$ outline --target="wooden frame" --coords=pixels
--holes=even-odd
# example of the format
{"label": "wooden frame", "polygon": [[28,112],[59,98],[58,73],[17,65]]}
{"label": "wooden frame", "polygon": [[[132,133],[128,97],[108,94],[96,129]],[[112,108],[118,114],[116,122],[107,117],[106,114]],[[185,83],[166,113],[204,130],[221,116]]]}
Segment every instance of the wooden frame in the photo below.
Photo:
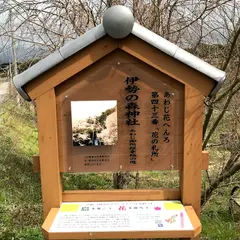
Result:
{"label": "wooden frame", "polygon": [[[206,153],[202,154],[202,134],[203,112],[203,97],[199,91],[195,89],[185,85],[185,97],[184,120],[184,153],[183,168],[180,172],[180,180],[181,198],[183,205],[192,205],[198,217],[200,218],[201,198],[201,177],[202,163],[203,157]],[[199,236],[194,239],[200,239]]]}
{"label": "wooden frame", "polygon": [[111,37],[105,36],[81,51],[68,58],[50,70],[37,77],[34,81],[29,82],[24,88],[31,99],[34,100],[49,90],[59,85],[68,79],[86,68],[118,48],[124,51],[158,70],[163,73],[184,84],[198,89],[204,96],[208,96],[215,85],[214,80],[195,70],[189,67],[168,55],[147,44],[143,41],[130,34],[129,36],[121,40],[112,39]]}
{"label": "wooden frame", "polygon": [[180,173],[180,185],[181,191],[182,201],[184,205],[192,205],[198,216],[200,217],[201,186],[201,175],[203,154],[202,153],[202,133],[203,111],[203,97],[200,92],[190,87],[186,86],[185,90],[185,94],[184,125],[184,153],[183,168]]}
{"label": "wooden frame", "polygon": [[180,200],[180,190],[176,188],[177,189],[174,188],[170,189],[164,189],[154,190],[144,189],[134,190],[130,189],[120,190],[91,190],[69,191],[64,191],[63,194],[62,199],[63,197],[63,202],[79,202],[84,201],[89,202],[96,201],[96,199],[99,201],[133,201],[162,200]]}
{"label": "wooden frame", "polygon": [[215,85],[214,80],[195,70],[182,63],[168,55],[160,51],[156,51],[154,47],[150,46],[140,39],[137,38],[132,35],[130,35],[121,41],[119,48],[125,51],[131,55],[135,57],[152,66],[160,71],[184,84],[185,85],[190,86],[200,91],[203,96],[208,96],[211,91]]}
{"label": "wooden frame", "polygon": [[36,78],[35,80],[28,83],[25,88],[29,96],[33,101],[49,90],[55,87],[71,77],[92,64],[100,59],[114,50],[118,47],[116,40],[106,36],[92,44],[88,47],[70,57],[53,68],[45,73]]}
{"label": "wooden frame", "polygon": [[[122,40],[115,40],[108,36],[104,37],[65,60],[50,70],[44,73],[26,85],[25,89],[31,99],[36,99],[38,120],[40,156],[33,156],[34,171],[41,173],[42,192],[44,216],[43,233],[47,239],[81,239],[90,238],[94,239],[105,238],[168,238],[179,237],[187,239],[198,239],[201,231],[200,214],[201,186],[201,170],[208,168],[208,152],[202,152],[203,95],[208,95],[215,84],[213,80],[149,45],[131,34]],[[61,158],[63,142],[60,137],[61,132],[59,122],[62,116],[60,112],[66,92],[70,95],[76,91],[74,87],[80,88],[86,84],[86,77],[100,67],[108,65],[107,77],[112,76],[116,71],[120,72],[124,69],[131,72],[130,64],[139,64],[141,71],[148,71],[151,67],[151,75],[165,83],[167,82],[173,87],[179,88],[183,97],[181,106],[183,126],[182,133],[182,163],[173,169],[179,170],[180,178],[180,189],[140,190],[132,190],[62,191],[60,172],[68,172],[64,162]],[[194,231],[133,232],[95,233],[49,233],[50,226],[62,202],[81,201],[128,201],[148,200],[181,200],[194,227]],[[96,79],[88,79],[88,81],[96,81]],[[126,64],[119,67],[120,63]]]}
{"label": "wooden frame", "polygon": [[38,135],[41,163],[40,161],[42,191],[43,207],[44,217],[46,217],[50,210],[54,207],[60,207],[62,200],[62,191],[60,175],[59,166],[58,145],[57,126],[56,101],[54,88],[50,90],[41,96],[36,100],[37,110],[38,123],[38,127],[39,137]]}

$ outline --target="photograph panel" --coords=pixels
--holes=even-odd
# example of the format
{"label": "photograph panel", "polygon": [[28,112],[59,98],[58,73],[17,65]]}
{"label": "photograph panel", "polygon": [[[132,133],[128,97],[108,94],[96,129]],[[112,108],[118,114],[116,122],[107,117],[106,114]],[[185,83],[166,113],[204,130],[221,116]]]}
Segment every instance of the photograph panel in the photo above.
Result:
{"label": "photograph panel", "polygon": [[117,125],[117,100],[108,100],[106,101],[71,101],[72,135],[73,146],[93,146],[112,145],[116,145],[118,140]]}

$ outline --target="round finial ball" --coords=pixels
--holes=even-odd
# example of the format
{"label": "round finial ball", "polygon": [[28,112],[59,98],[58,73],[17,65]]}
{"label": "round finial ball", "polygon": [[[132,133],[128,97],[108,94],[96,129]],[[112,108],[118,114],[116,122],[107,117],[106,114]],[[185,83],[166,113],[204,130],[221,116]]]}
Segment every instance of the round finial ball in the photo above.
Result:
{"label": "round finial ball", "polygon": [[112,7],[105,11],[104,15],[103,16],[103,26],[107,34],[114,38],[120,39],[126,37],[132,30],[134,22],[134,18],[132,13],[127,7],[118,5]]}

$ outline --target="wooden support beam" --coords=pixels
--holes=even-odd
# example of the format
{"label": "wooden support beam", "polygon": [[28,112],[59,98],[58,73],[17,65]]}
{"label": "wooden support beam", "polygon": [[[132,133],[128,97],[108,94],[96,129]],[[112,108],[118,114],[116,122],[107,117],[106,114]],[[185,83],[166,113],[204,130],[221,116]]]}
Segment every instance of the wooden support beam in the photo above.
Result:
{"label": "wooden support beam", "polygon": [[209,155],[207,151],[202,151],[202,170],[208,170],[209,162]]}
{"label": "wooden support beam", "polygon": [[55,207],[60,207],[62,200],[62,193],[60,177],[59,166],[58,147],[57,126],[56,101],[54,88],[49,91],[38,98],[37,97],[36,103],[37,107],[37,111],[38,127],[39,134],[38,141],[39,139],[40,160],[41,180],[42,192],[43,206],[44,218],[46,217],[51,209]]}
{"label": "wooden support beam", "polygon": [[35,155],[32,157],[33,167],[33,171],[36,173],[40,172],[40,159],[39,155]]}
{"label": "wooden support beam", "polygon": [[63,194],[63,199],[62,197],[63,202],[77,202],[81,201],[82,202],[87,201],[85,202],[91,201],[89,202],[96,201],[136,201],[159,200],[179,200],[180,198],[180,189],[172,189],[151,190],[145,189],[141,189],[137,190],[133,189],[117,190],[90,190],[68,191],[64,191]]}
{"label": "wooden support beam", "polygon": [[[185,85],[185,90],[184,123],[184,149],[183,168],[180,172],[180,179],[181,199],[184,206],[189,205],[193,207],[199,219],[200,217],[201,188],[201,172],[203,165],[203,159],[206,158],[202,152],[202,134],[203,112],[203,97],[201,93],[193,88]],[[194,239],[200,239],[198,237]]]}

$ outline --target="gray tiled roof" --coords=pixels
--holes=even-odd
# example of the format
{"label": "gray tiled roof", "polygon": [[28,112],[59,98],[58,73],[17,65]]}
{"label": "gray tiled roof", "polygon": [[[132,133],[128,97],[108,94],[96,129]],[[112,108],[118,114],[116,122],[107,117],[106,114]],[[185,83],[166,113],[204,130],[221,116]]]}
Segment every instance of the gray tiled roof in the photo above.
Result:
{"label": "gray tiled roof", "polygon": [[[172,43],[140,25],[135,22],[129,9],[122,6],[114,6],[106,11],[103,18],[103,23],[95,27],[76,39],[70,42],[44,59],[40,61],[25,71],[14,78],[14,83],[16,88],[22,97],[26,100],[31,100],[24,90],[23,86],[35,78],[53,67],[65,59],[106,35],[107,34],[114,38],[122,38],[131,33],[137,37],[185,64],[211,78],[216,81],[216,86],[209,95],[214,95],[220,89],[225,79],[225,72],[222,71],[191,54]],[[118,33],[122,31],[122,35]]]}

